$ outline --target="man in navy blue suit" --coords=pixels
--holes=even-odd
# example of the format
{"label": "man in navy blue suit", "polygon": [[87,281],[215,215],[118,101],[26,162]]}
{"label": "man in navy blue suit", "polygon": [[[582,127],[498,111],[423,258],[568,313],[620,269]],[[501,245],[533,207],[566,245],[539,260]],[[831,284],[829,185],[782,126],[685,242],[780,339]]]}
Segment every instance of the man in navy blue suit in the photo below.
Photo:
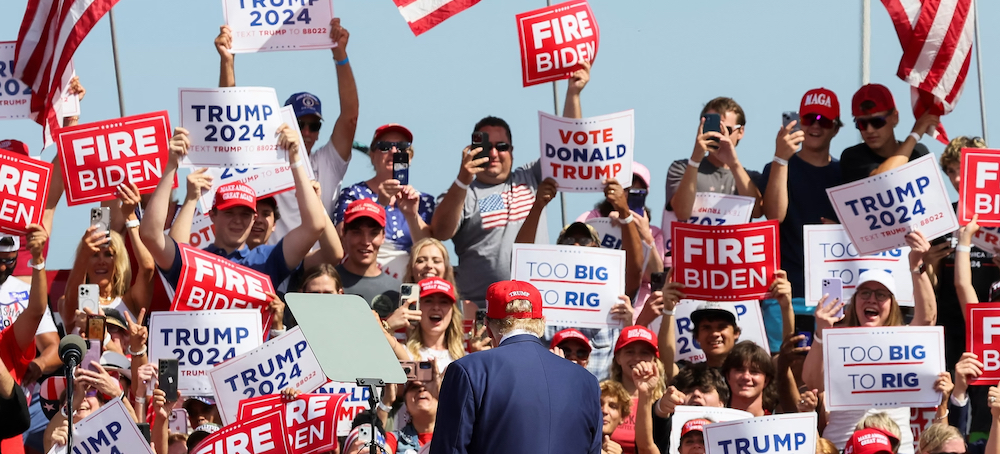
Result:
{"label": "man in navy blue suit", "polygon": [[602,417],[597,379],[583,368],[550,352],[539,338],[544,333],[545,323],[542,314],[542,299],[537,289],[527,282],[501,281],[491,285],[487,292],[487,327],[495,348],[466,356],[452,363],[446,371],[441,388],[436,424],[430,450],[431,454],[497,453],[578,453],[601,454]]}

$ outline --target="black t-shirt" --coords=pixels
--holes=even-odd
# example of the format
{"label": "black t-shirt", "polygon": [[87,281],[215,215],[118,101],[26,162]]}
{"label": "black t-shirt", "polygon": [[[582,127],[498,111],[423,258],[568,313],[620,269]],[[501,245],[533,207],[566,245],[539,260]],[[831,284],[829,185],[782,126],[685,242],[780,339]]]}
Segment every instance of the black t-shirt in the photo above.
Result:
{"label": "black t-shirt", "polygon": [[[843,183],[848,183],[868,178],[872,172],[887,159],[877,154],[864,142],[844,150],[840,158]],[[910,161],[929,154],[927,147],[917,142],[911,154]]]}
{"label": "black t-shirt", "polygon": [[[813,166],[795,154],[789,159],[787,188],[788,200],[786,215],[779,228],[781,257],[781,268],[786,271],[792,287],[792,296],[797,297],[804,297],[804,259],[803,226],[809,224],[822,224],[821,217],[836,221],[837,217],[825,189],[841,185],[841,162],[833,158],[828,165],[821,167]],[[765,193],[769,179],[772,163],[765,166],[758,184],[761,194]]]}

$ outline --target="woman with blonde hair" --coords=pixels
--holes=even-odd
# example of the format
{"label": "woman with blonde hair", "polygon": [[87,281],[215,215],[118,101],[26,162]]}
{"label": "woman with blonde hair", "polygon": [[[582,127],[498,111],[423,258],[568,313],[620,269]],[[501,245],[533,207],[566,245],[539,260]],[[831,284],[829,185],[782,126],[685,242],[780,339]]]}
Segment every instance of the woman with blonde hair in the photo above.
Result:
{"label": "woman with blonde hair", "polygon": [[967,452],[965,439],[956,427],[945,424],[933,424],[921,433],[918,448],[918,454],[959,453]]}
{"label": "woman with blonde hair", "polygon": [[[665,369],[664,364],[660,361],[657,343],[657,335],[644,326],[634,325],[622,330],[615,345],[614,352],[610,368],[610,380],[621,383],[631,399],[631,408],[635,409],[611,435],[610,440],[621,446],[623,454],[636,453],[640,441],[639,424],[645,422],[637,419],[640,415],[648,417],[654,403],[663,396],[666,388]],[[654,439],[652,432],[660,432],[655,429],[642,433],[642,441]]]}

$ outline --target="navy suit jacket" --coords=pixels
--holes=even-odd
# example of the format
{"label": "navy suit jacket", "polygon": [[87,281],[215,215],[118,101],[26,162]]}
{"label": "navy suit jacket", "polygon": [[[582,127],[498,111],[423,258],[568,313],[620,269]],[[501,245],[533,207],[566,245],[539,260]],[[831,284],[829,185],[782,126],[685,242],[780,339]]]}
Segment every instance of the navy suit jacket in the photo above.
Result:
{"label": "navy suit jacket", "polygon": [[430,450],[431,454],[579,453],[600,454],[602,441],[602,418],[598,381],[585,368],[552,354],[535,335],[526,334],[510,337],[497,348],[468,355],[452,363],[448,368],[442,384],[435,428]]}

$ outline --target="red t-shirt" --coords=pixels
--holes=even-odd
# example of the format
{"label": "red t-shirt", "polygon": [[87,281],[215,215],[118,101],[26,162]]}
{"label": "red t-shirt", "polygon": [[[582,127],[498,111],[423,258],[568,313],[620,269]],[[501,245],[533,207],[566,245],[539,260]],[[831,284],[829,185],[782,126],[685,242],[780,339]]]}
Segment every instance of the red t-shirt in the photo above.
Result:
{"label": "red t-shirt", "polygon": [[[35,357],[35,350],[33,341],[31,348],[23,350],[18,346],[13,328],[0,331],[0,358],[17,384],[21,383],[22,378],[26,373],[28,365]],[[24,454],[22,435],[8,439],[0,441],[0,452],[7,454]]]}
{"label": "red t-shirt", "polygon": [[[636,411],[633,410],[628,417],[623,420],[611,435],[611,440],[617,443],[621,446],[623,454],[636,454],[635,431],[635,415]],[[631,409],[638,409],[638,399],[633,397]]]}

